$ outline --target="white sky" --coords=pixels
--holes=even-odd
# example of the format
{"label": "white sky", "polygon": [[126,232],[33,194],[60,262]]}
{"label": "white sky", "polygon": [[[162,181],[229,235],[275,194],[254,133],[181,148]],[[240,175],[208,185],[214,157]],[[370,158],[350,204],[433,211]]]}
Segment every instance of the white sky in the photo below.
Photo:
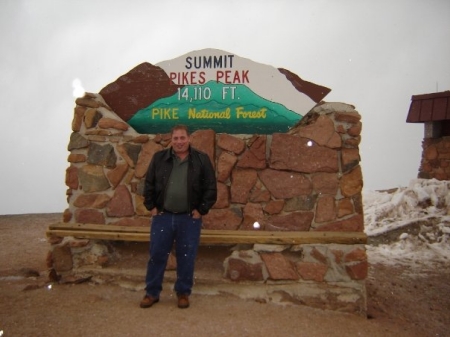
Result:
{"label": "white sky", "polygon": [[439,91],[450,90],[450,0],[366,0],[240,1],[226,0],[157,1],[143,0],[113,1],[77,0],[0,0],[0,123],[2,130],[0,134],[0,214],[63,212],[66,207],[65,171],[67,167],[67,145],[71,131],[74,103],[72,83],[78,78],[87,92],[96,92],[142,62],[158,63],[198,49],[211,48],[221,49],[258,62],[288,69],[308,81],[329,87],[333,90],[324,100],[353,104],[362,116],[363,128],[361,150],[365,189],[380,189],[403,186],[416,177],[420,161],[423,124],[409,124],[405,122],[412,95]]}

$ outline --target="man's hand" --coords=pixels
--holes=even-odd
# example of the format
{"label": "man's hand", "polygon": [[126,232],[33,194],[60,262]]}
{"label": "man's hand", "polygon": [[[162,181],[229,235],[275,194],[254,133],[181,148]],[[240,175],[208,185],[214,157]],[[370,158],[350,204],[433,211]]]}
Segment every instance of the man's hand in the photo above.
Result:
{"label": "man's hand", "polygon": [[156,216],[158,213],[158,211],[156,207],[154,207],[150,212],[152,216]]}
{"label": "man's hand", "polygon": [[192,218],[198,219],[201,218],[201,214],[197,211],[199,210],[194,209],[192,212]]}

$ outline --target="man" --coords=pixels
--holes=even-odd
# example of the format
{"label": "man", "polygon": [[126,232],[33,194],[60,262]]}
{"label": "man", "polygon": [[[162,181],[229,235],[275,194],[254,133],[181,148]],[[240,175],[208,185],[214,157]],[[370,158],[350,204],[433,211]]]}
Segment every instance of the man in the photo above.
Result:
{"label": "man", "polygon": [[202,223],[202,215],[206,214],[216,201],[217,191],[215,172],[208,156],[204,153],[190,146],[190,138],[188,128],[183,125],[178,125],[172,128],[171,137],[171,147],[158,152],[153,156],[146,175],[144,191],[144,204],[151,213],[152,217],[150,245],[149,252],[150,256],[147,267],[146,282],[146,294],[140,303],[140,307],[147,308],[158,302],[168,257],[175,241],[177,268],[177,279],[173,289],[177,295],[179,308],[189,308],[189,297],[193,284],[194,266],[198,248]]}

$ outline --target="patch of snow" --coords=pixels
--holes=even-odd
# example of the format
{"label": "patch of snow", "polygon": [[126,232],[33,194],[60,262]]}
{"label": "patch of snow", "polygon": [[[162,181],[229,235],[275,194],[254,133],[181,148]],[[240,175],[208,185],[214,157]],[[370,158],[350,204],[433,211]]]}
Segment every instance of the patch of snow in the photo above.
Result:
{"label": "patch of snow", "polygon": [[376,246],[367,245],[367,250],[370,260],[375,263],[398,264],[413,266],[434,263],[450,263],[450,181],[441,181],[434,179],[416,179],[411,181],[408,187],[400,187],[393,191],[363,191],[365,233],[370,237],[374,237],[396,230],[406,229],[409,225],[415,224],[420,226],[420,232],[416,235],[404,232],[400,234],[397,241]]}

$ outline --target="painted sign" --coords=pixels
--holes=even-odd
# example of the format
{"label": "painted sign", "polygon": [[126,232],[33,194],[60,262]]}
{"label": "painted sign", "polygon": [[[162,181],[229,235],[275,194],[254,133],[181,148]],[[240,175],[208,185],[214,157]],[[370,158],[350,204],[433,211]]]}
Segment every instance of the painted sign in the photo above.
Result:
{"label": "painted sign", "polygon": [[[148,90],[159,91],[159,95],[154,95],[149,104],[140,108],[133,113],[128,112],[127,122],[139,133],[166,133],[176,124],[187,124],[192,131],[199,129],[212,129],[218,132],[241,134],[270,134],[276,132],[285,132],[296,123],[325,96],[329,93],[330,89],[304,81],[289,71],[254,62],[231,53],[215,49],[206,49],[191,52],[172,60],[162,62],[150,67],[159,76],[154,76],[153,86],[147,79]],[[107,86],[105,101],[109,104],[107,97],[112,95]]]}

